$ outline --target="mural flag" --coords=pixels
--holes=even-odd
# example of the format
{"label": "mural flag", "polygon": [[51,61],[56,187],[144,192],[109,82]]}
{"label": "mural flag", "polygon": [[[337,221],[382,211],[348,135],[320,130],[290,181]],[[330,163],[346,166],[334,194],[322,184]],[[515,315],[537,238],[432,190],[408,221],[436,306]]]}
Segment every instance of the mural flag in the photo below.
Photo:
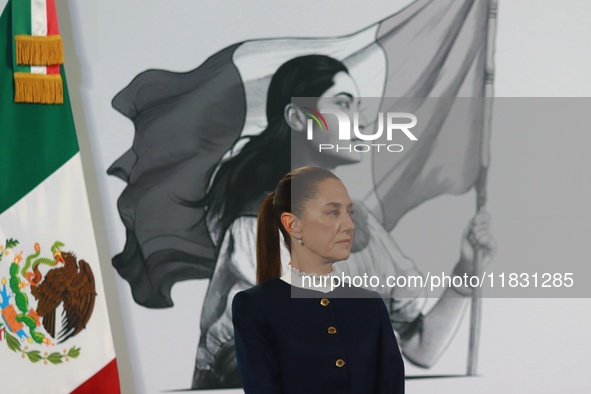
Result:
{"label": "mural flag", "polygon": [[[453,128],[444,127],[456,97],[483,97],[487,12],[487,0],[418,0],[399,12],[359,31],[338,37],[306,38],[276,38],[244,41],[230,46],[214,54],[196,69],[185,73],[151,70],[141,73],[113,99],[113,107],[134,122],[135,136],[132,148],[110,167],[108,172],[128,183],[118,202],[119,213],[128,233],[124,251],[113,258],[113,264],[121,276],[130,283],[134,299],[138,304],[154,308],[172,307],[171,288],[178,280],[209,278],[213,271],[220,239],[225,229],[214,222],[208,222],[203,208],[187,203],[201,199],[205,194],[211,175],[222,158],[235,153],[228,150],[241,138],[257,134],[266,127],[266,94],[272,76],[283,63],[295,57],[313,54],[327,55],[342,61],[359,87],[361,97],[396,97],[417,98],[415,110],[429,125],[411,151],[392,160],[390,156],[378,155],[373,159],[373,177],[377,204],[372,208],[387,230],[391,230],[404,213],[421,203],[443,193],[463,193],[473,186],[478,176],[482,144],[482,103],[476,101],[461,135],[453,135]],[[422,97],[447,97],[453,100],[444,100],[422,112]]]}
{"label": "mural flag", "polygon": [[461,194],[475,186],[480,173],[482,157],[488,149],[488,137],[484,132],[484,116],[491,101],[484,99],[487,74],[485,66],[488,36],[489,0],[451,2],[430,2],[429,6],[419,7],[418,2],[413,5],[415,12],[407,18],[397,17],[381,24],[378,40],[386,55],[387,68],[383,96],[398,98],[385,101],[380,112],[399,111],[402,107],[416,115],[426,127],[421,127],[415,144],[410,145],[404,155],[373,155],[374,189],[381,206],[373,211],[381,220],[387,230],[392,230],[400,218],[411,209],[432,198],[445,193]]}
{"label": "mural flag", "polygon": [[[3,58],[0,70],[0,363],[4,371],[1,383],[2,392],[18,393],[43,392],[62,393],[66,392],[119,393],[119,381],[103,285],[72,112],[68,96],[64,70],[61,64],[59,37],[38,40],[30,37],[15,37],[28,34],[16,25],[28,19],[31,26],[43,19],[49,34],[57,31],[54,1],[27,1],[13,0],[8,2],[0,19],[0,53]],[[18,40],[24,40],[33,65],[26,66],[31,74],[35,68],[42,67],[48,75],[52,66],[59,77],[52,79],[63,93],[63,102],[43,100],[47,104],[19,102],[15,95],[18,84],[15,72],[23,72],[20,66],[15,67],[13,49],[22,47]],[[32,87],[37,90],[31,97],[56,96],[41,90],[53,88],[43,82]],[[30,9],[40,8],[45,17],[40,19]]]}

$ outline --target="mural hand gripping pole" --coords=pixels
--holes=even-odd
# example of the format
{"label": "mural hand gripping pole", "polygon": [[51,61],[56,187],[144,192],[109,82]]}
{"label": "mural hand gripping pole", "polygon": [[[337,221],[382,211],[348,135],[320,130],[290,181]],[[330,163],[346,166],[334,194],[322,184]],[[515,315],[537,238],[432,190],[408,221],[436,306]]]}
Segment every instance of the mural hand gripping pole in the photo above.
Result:
{"label": "mural hand gripping pole", "polygon": [[[473,291],[471,302],[470,327],[469,347],[467,365],[467,376],[474,376],[477,372],[477,362],[480,338],[482,306],[482,288],[476,287]],[[478,180],[476,186],[477,212],[483,212],[486,204],[486,184],[489,165],[489,144],[491,128],[492,106],[492,100],[485,105],[483,121],[482,160],[481,168]],[[485,86],[485,99],[493,97],[494,79],[494,62],[495,42],[498,4],[498,0],[489,0],[488,5],[488,15],[487,26],[488,30],[486,47]],[[474,261],[474,275],[480,277],[484,260],[484,249],[478,248],[476,254]]]}

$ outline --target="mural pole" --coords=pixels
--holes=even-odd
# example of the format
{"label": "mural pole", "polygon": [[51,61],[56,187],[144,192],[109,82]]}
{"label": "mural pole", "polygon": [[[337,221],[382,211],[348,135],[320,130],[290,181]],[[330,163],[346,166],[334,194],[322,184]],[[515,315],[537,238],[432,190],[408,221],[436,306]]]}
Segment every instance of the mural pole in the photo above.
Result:
{"label": "mural pole", "polygon": [[[492,104],[494,76],[494,62],[496,27],[497,20],[498,0],[488,0],[487,37],[485,60],[484,101],[482,150],[481,154],[482,160],[479,176],[476,185],[477,211],[484,209],[486,202],[486,189],[487,175],[489,163],[489,145],[492,117]],[[477,368],[477,360],[480,337],[482,306],[482,288],[475,287],[472,295],[471,304],[469,350],[467,368],[467,375],[472,376],[476,374]],[[474,261],[474,275],[481,277],[482,266],[484,254],[482,249],[477,249]]]}

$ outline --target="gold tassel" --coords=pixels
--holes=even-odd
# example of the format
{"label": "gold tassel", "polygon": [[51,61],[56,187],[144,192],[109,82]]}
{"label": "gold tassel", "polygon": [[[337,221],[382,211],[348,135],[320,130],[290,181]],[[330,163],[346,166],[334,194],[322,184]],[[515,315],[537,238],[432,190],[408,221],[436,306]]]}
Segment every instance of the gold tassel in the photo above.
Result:
{"label": "gold tassel", "polygon": [[62,40],[60,35],[42,36],[19,35],[15,35],[17,64],[22,65],[32,65],[41,66],[63,64],[64,60],[64,53]]}
{"label": "gold tassel", "polygon": [[47,74],[35,74],[18,72],[14,73],[15,87],[15,95],[14,102],[53,104],[63,104],[64,99],[63,94],[63,87],[61,75],[57,74],[45,75]]}

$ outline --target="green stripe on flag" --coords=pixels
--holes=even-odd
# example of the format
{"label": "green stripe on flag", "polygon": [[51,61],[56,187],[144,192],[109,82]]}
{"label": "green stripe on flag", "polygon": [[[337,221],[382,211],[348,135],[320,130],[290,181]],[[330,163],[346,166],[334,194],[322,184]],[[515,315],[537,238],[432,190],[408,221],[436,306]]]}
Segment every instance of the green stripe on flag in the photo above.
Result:
{"label": "green stripe on flag", "polygon": [[12,57],[13,36],[11,18],[11,2],[9,1],[0,19],[0,56],[4,57],[0,66],[0,214],[19,200],[70,159],[79,151],[66,83],[64,67],[61,67],[64,91],[64,104],[60,105],[26,104],[13,102],[14,92]]}
{"label": "green stripe on flag", "polygon": [[17,35],[32,35],[31,16],[31,0],[11,0],[6,6],[5,12],[12,4],[12,30],[11,34],[12,50],[12,62],[13,72],[24,72],[31,73],[31,67],[27,65],[18,65],[16,61],[16,42],[14,36]]}

